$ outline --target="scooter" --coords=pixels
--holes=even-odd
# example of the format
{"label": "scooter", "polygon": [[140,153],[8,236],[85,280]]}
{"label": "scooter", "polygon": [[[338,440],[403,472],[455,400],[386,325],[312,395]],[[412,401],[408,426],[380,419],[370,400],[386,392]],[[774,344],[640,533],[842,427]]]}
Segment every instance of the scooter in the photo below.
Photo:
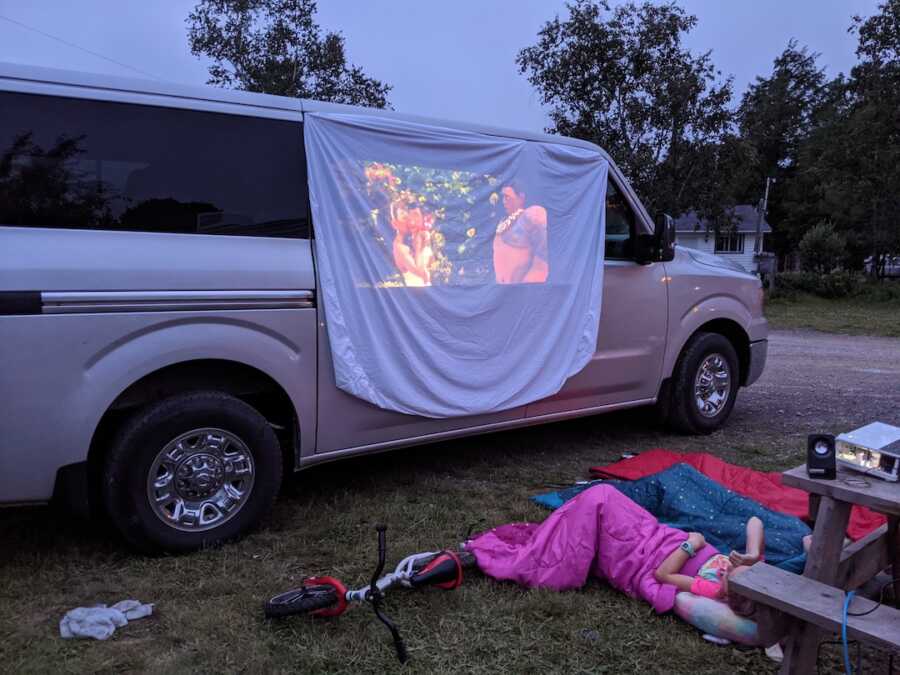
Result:
{"label": "scooter", "polygon": [[413,554],[400,561],[393,572],[381,576],[385,565],[386,549],[386,526],[380,525],[375,528],[378,535],[378,562],[369,584],[359,589],[349,589],[339,580],[330,576],[307,577],[300,587],[272,597],[265,604],[265,616],[274,618],[305,614],[318,617],[336,617],[343,613],[353,604],[369,603],[377,617],[390,631],[398,658],[402,664],[408,660],[407,648],[396,625],[382,610],[385,594],[389,589],[399,586],[414,588],[431,586],[452,591],[462,583],[464,569],[477,566],[473,554],[463,550],[458,552],[447,550]]}

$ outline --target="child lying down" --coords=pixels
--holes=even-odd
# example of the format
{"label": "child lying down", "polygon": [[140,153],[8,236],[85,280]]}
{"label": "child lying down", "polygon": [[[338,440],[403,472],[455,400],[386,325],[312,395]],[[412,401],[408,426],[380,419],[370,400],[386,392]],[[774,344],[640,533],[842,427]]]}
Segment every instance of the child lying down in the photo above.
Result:
{"label": "child lying down", "polygon": [[[697,531],[703,534],[707,542],[726,555],[734,550],[744,550],[746,546],[746,525],[753,515],[762,520],[765,528],[765,555],[767,563],[792,572],[801,573],[806,562],[802,542],[803,537],[811,533],[811,529],[795,516],[773,511],[753,500],[730,490],[686,464],[679,463],[663,471],[632,481],[603,481],[611,485],[656,517],[661,523],[688,532]],[[589,487],[576,486],[561,492],[538,496],[533,500],[542,505],[556,508]]]}
{"label": "child lying down", "polygon": [[[466,547],[476,558],[479,568],[494,579],[513,581],[524,586],[567,590],[582,587],[590,575],[600,578],[631,597],[638,597],[648,602],[660,613],[672,610],[678,590],[729,602],[727,580],[764,557],[765,545],[762,521],[754,517],[747,522],[747,546],[745,551],[722,555],[698,533],[689,533],[661,524],[654,516],[610,485],[601,484],[586,490],[555,511],[541,524],[513,524],[501,526],[479,535],[467,542]],[[732,604],[745,614],[753,610],[743,599],[734,598]]]}
{"label": "child lying down", "polygon": [[[690,592],[705,597],[724,600],[728,598],[728,579],[744,571],[757,562],[764,559],[765,547],[765,537],[763,521],[754,515],[746,522],[746,552],[733,551],[727,556],[717,552],[706,560],[700,567],[696,576],[691,577],[681,572],[687,562],[706,546],[706,540],[702,533],[696,532],[688,533],[688,538],[681,546],[666,558],[655,571],[655,578],[662,583],[674,585],[678,590]],[[807,535],[802,542],[804,549],[808,551],[811,541],[811,535]]]}

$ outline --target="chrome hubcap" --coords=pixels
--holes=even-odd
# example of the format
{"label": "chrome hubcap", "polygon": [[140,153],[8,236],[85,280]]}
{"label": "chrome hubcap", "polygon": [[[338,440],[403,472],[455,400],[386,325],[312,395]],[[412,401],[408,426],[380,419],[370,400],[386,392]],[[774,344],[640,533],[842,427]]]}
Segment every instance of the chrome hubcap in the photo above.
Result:
{"label": "chrome hubcap", "polygon": [[714,417],[721,412],[728,400],[731,388],[731,374],[727,360],[720,354],[714,353],[707,356],[701,363],[696,374],[694,386],[694,397],[697,408],[701,415],[710,418]]}
{"label": "chrome hubcap", "polygon": [[208,530],[219,526],[236,515],[246,502],[252,490],[255,472],[252,455],[246,445],[234,434],[220,429],[202,428],[184,433],[167,444],[157,455],[150,469],[147,482],[147,492],[150,505],[156,516],[169,526],[179,530],[195,532]]}

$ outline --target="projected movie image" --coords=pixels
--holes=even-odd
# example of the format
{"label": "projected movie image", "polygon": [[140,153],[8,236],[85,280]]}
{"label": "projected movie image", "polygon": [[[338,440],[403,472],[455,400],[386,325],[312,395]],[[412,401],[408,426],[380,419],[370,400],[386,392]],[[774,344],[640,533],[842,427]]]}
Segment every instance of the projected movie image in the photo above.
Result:
{"label": "projected movie image", "polygon": [[465,285],[545,283],[549,274],[547,211],[530,185],[518,178],[505,179],[471,172],[376,162],[364,162],[363,169],[370,210],[367,226],[376,242],[385,252],[385,271],[377,285],[381,287],[400,286]]}

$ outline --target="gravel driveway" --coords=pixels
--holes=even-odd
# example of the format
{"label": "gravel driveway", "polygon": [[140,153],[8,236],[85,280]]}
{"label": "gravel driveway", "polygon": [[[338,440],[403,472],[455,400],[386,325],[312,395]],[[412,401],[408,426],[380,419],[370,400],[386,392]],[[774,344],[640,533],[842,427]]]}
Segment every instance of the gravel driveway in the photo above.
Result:
{"label": "gravel driveway", "polygon": [[768,361],[763,375],[756,384],[740,392],[734,416],[727,428],[733,431],[749,431],[749,427],[796,434],[816,432],[840,433],[873,421],[879,421],[900,426],[900,339],[876,337],[827,334],[813,331],[773,331],[769,338]]}

